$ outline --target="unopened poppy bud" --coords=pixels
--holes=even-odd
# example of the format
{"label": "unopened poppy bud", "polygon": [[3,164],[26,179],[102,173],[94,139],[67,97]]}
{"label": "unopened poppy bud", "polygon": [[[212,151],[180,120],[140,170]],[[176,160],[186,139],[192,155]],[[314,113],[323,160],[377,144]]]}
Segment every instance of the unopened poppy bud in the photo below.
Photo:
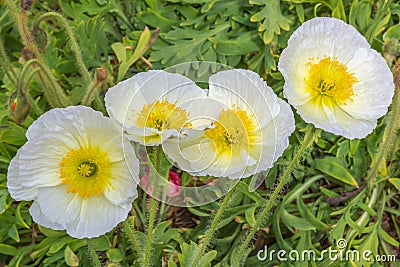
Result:
{"label": "unopened poppy bud", "polygon": [[20,3],[22,9],[26,11],[27,11],[32,8],[33,4],[34,6],[34,1],[32,0],[21,0]]}
{"label": "unopened poppy bud", "polygon": [[25,62],[29,61],[31,59],[35,58],[34,52],[29,48],[28,47],[24,47],[21,52],[21,57],[19,61],[22,65]]}
{"label": "unopened poppy bud", "polygon": [[95,79],[98,81],[96,82],[101,82],[105,81],[108,77],[109,74],[106,68],[104,67],[99,67],[101,68],[97,68],[95,74]]}
{"label": "unopened poppy bud", "polygon": [[26,119],[30,112],[30,104],[26,97],[25,93],[22,90],[21,92],[15,91],[10,95],[8,104],[9,108],[10,115],[13,119],[16,122],[20,124],[21,123]]}

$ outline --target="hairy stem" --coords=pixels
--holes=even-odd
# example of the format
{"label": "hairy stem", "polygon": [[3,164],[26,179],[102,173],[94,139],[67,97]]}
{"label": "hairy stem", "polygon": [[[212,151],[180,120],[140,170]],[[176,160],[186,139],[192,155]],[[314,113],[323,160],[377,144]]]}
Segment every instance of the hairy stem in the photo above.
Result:
{"label": "hairy stem", "polygon": [[14,20],[17,24],[18,29],[21,39],[25,46],[29,48],[33,52],[34,56],[37,60],[41,67],[42,72],[46,75],[41,75],[41,78],[48,79],[51,86],[45,86],[44,89],[46,93],[46,98],[52,98],[49,104],[54,107],[65,107],[71,105],[71,103],[64,91],[58,83],[49,67],[46,64],[42,56],[39,51],[38,47],[34,40],[30,31],[27,24],[27,15],[25,11],[18,12],[17,8],[13,0],[5,0],[3,1],[10,12]]}
{"label": "hairy stem", "polygon": [[397,62],[393,70],[395,86],[395,92],[392,101],[392,106],[387,118],[387,123],[384,134],[383,140],[381,144],[378,149],[378,152],[371,166],[366,179],[369,189],[372,189],[374,182],[379,170],[379,167],[387,154],[392,150],[392,145],[397,138],[398,123],[398,119],[400,115],[400,62]]}
{"label": "hairy stem", "polygon": [[140,264],[143,260],[143,254],[142,249],[135,233],[134,221],[133,217],[129,217],[123,224],[123,230],[129,242],[133,245],[134,249],[137,253],[137,255],[139,258],[139,262]]}
{"label": "hairy stem", "polygon": [[35,22],[35,27],[39,27],[41,21],[48,19],[55,19],[65,30],[70,41],[71,49],[73,52],[75,56],[75,60],[78,67],[80,73],[85,82],[85,86],[91,84],[91,78],[86,66],[83,60],[81,52],[78,44],[75,37],[72,29],[69,25],[67,20],[60,14],[55,12],[47,12],[39,17]]}
{"label": "hairy stem", "polygon": [[312,125],[308,125],[306,133],[303,141],[300,147],[296,153],[280,179],[279,183],[273,192],[265,207],[264,207],[256,220],[255,224],[245,238],[244,242],[242,242],[237,250],[238,251],[237,256],[236,266],[243,264],[245,259],[243,259],[244,254],[247,247],[250,242],[272,208],[275,202],[280,195],[281,191],[288,181],[293,170],[300,160],[302,156],[308,147],[313,144],[315,134],[319,134],[320,130],[315,130]]}
{"label": "hairy stem", "polygon": [[236,190],[236,184],[234,188],[233,188],[228,192],[220,203],[219,208],[213,217],[210,228],[208,228],[203,241],[199,248],[195,253],[193,256],[194,260],[192,266],[197,266],[201,258],[205,252],[207,247],[211,240],[224,213],[230,201],[232,196]]}
{"label": "hairy stem", "polygon": [[101,267],[101,264],[97,255],[95,249],[93,242],[93,239],[87,239],[86,242],[87,240],[88,257],[92,265],[92,266],[97,267]]}
{"label": "hairy stem", "polygon": [[162,146],[157,146],[153,148],[154,166],[154,170],[155,174],[152,176],[150,171],[149,183],[153,183],[153,196],[150,201],[149,220],[148,225],[148,229],[144,258],[144,262],[143,266],[150,266],[151,250],[153,238],[154,226],[155,219],[157,210],[158,202],[156,198],[158,193],[158,189],[157,182],[161,165],[162,151]]}

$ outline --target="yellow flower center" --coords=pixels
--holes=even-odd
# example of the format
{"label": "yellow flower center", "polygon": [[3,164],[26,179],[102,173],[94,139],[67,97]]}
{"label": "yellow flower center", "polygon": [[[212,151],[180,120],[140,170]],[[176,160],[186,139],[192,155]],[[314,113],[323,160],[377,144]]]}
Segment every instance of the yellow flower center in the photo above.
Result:
{"label": "yellow flower center", "polygon": [[140,128],[147,127],[156,129],[160,131],[164,129],[174,129],[179,130],[183,127],[190,128],[191,124],[187,122],[189,114],[185,110],[181,108],[176,106],[176,102],[174,103],[170,103],[166,100],[156,101],[148,105],[144,105],[141,111],[138,115],[137,122],[137,126]]}
{"label": "yellow flower center", "polygon": [[255,129],[256,126],[254,122],[248,115],[245,110],[237,109],[229,109],[227,110],[222,110],[222,111],[218,119],[215,123],[215,127],[210,129],[206,130],[205,135],[213,141],[216,148],[217,154],[225,153],[238,155],[242,149],[249,150],[251,145],[253,145],[255,139],[257,135],[257,131]]}
{"label": "yellow flower center", "polygon": [[60,173],[61,183],[67,185],[67,191],[70,193],[76,193],[83,198],[88,198],[94,196],[99,196],[106,188],[113,189],[111,182],[112,179],[109,158],[106,153],[97,148],[91,147],[76,149],[71,149],[62,160],[59,164],[60,168]]}
{"label": "yellow flower center", "polygon": [[309,69],[309,74],[305,79],[307,86],[307,90],[316,101],[332,101],[338,104],[346,104],[347,101],[353,101],[352,96],[354,95],[353,86],[358,80],[355,78],[353,73],[349,73],[346,66],[341,63],[336,59],[332,61],[330,57],[326,57],[313,64],[313,58],[306,65]]}

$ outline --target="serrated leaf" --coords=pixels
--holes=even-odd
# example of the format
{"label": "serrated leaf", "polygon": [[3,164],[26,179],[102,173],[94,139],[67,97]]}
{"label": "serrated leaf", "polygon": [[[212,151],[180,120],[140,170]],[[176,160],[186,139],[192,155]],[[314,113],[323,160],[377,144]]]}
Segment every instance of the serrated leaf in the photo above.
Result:
{"label": "serrated leaf", "polygon": [[263,9],[259,12],[253,15],[250,19],[250,21],[255,22],[259,22],[260,24],[258,30],[263,33],[263,40],[265,44],[270,43],[273,39],[275,35],[279,35],[282,29],[287,31],[289,30],[291,21],[282,14],[280,8],[280,0],[267,0],[262,2],[258,1],[251,0],[249,4],[260,4],[264,5]]}
{"label": "serrated leaf", "polygon": [[344,167],[343,166],[337,158],[331,157],[325,157],[327,158],[318,159],[314,160],[315,168],[324,173],[342,182],[353,186],[357,188],[359,187],[357,182],[350,172]]}
{"label": "serrated leaf", "polygon": [[[197,244],[190,240],[190,244],[184,243],[181,245],[181,249],[182,253],[178,254],[178,259],[181,267],[191,267],[193,259],[192,256],[195,255],[197,250],[199,249]],[[204,254],[201,258],[196,266],[199,267],[207,267],[211,266],[211,263],[217,254],[216,250],[211,250]]]}
{"label": "serrated leaf", "polygon": [[69,246],[67,246],[64,251],[64,255],[65,263],[69,266],[79,266],[79,260],[77,256],[72,250]]}

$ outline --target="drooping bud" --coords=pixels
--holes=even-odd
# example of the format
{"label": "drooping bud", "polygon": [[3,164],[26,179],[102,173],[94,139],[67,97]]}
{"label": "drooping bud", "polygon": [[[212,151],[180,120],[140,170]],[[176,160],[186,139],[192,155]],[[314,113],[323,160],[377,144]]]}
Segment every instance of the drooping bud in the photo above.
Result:
{"label": "drooping bud", "polygon": [[106,80],[107,80],[109,74],[107,69],[104,67],[99,67],[101,68],[97,68],[95,74],[95,78],[98,83],[103,82]]}
{"label": "drooping bud", "polygon": [[13,119],[16,122],[20,124],[21,123],[26,119],[30,112],[30,104],[24,92],[23,91],[17,92],[19,91],[15,91],[10,95],[9,99],[8,104],[10,115]]}
{"label": "drooping bud", "polygon": [[39,27],[33,27],[32,31],[32,35],[39,49],[42,53],[46,51],[48,44],[48,37],[46,32],[43,28]]}
{"label": "drooping bud", "polygon": [[20,3],[21,8],[26,11],[27,11],[32,8],[34,4],[34,0],[21,0]]}

